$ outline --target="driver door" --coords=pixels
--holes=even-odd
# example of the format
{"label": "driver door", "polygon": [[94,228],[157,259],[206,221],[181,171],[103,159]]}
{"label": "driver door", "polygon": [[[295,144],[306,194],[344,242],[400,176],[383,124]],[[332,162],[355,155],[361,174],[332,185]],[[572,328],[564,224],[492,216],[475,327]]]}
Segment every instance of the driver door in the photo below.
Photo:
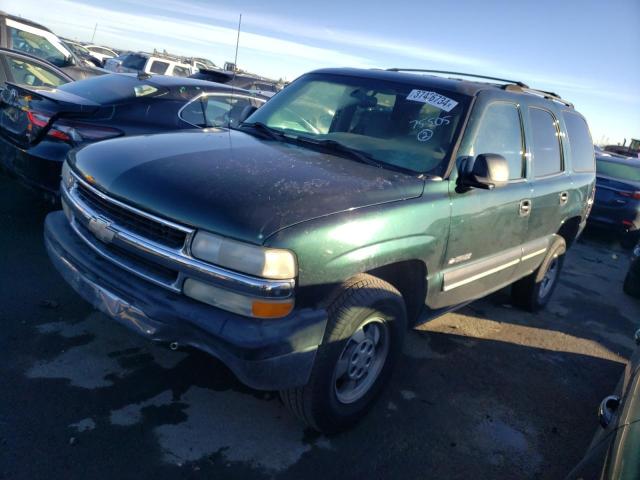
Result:
{"label": "driver door", "polygon": [[507,185],[490,190],[475,188],[465,191],[457,189],[457,170],[451,175],[449,187],[451,202],[451,221],[449,238],[442,273],[442,286],[432,307],[441,308],[458,304],[481,297],[510,283],[521,257],[521,246],[525,239],[528,225],[530,186],[526,179],[523,128],[519,106],[509,101],[496,100],[478,104],[471,118],[458,158],[470,157],[475,158],[478,154],[490,153],[502,155],[509,164],[509,181]]}

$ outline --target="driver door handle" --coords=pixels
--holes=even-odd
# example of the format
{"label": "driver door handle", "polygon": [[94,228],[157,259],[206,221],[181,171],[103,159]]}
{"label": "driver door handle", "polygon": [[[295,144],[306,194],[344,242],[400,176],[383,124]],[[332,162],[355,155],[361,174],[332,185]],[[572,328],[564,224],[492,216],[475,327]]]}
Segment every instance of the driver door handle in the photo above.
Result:
{"label": "driver door handle", "polygon": [[566,192],[561,192],[559,195],[560,200],[560,204],[563,205],[567,204],[569,197],[569,196],[568,192],[564,191]]}
{"label": "driver door handle", "polygon": [[530,199],[524,199],[520,201],[519,208],[519,215],[522,217],[528,216],[531,212],[532,204]]}

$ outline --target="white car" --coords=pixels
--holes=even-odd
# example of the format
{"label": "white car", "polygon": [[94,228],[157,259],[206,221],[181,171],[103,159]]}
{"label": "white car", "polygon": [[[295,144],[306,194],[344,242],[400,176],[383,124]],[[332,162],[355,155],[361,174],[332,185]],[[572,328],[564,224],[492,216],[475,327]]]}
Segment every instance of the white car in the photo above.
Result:
{"label": "white car", "polygon": [[96,45],[84,45],[85,50],[86,49],[96,58],[104,65],[104,64],[107,59],[117,57],[118,55],[116,52],[108,48]]}
{"label": "white car", "polygon": [[186,77],[198,71],[198,67],[177,57],[144,53],[137,53],[128,53],[123,56],[107,59],[104,68],[110,71],[121,73],[132,73],[143,72],[164,75],[181,76]]}

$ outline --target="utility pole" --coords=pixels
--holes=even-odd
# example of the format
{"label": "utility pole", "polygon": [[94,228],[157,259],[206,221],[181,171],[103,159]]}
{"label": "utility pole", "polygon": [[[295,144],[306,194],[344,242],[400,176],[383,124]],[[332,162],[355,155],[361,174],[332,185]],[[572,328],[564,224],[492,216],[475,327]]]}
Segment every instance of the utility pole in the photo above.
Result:
{"label": "utility pole", "polygon": [[91,41],[91,43],[94,43],[95,35],[96,34],[97,26],[98,25],[96,22],[94,29]]}

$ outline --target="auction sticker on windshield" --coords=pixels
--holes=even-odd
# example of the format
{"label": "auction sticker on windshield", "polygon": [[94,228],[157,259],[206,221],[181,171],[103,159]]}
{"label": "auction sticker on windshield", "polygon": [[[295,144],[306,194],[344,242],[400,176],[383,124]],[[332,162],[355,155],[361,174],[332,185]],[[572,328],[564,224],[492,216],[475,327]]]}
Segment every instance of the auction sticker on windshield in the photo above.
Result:
{"label": "auction sticker on windshield", "polygon": [[406,98],[408,100],[416,101],[429,104],[445,111],[450,112],[459,103],[445,96],[432,91],[425,91],[417,89],[413,89]]}

